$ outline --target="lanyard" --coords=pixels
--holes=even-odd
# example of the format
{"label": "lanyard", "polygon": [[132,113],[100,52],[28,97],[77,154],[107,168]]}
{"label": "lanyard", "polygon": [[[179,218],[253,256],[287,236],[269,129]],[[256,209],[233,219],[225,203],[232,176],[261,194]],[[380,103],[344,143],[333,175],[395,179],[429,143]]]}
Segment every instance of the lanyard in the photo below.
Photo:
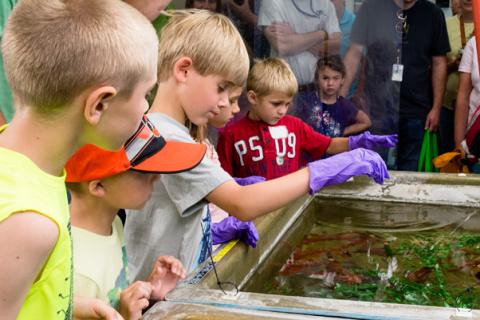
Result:
{"label": "lanyard", "polygon": [[395,33],[397,42],[396,45],[396,63],[400,65],[402,47],[405,42],[406,44],[406,38],[409,30],[409,26],[407,20],[407,16],[405,12],[400,9],[396,13],[396,17],[397,21],[394,25]]}
{"label": "lanyard", "polygon": [[291,0],[292,3],[296,9],[296,10],[305,15],[309,17],[318,18],[319,18],[322,16],[326,16],[326,14],[321,10],[315,10],[313,7],[313,0],[310,0],[310,8],[311,12],[307,12],[300,8],[296,2],[296,0]]}

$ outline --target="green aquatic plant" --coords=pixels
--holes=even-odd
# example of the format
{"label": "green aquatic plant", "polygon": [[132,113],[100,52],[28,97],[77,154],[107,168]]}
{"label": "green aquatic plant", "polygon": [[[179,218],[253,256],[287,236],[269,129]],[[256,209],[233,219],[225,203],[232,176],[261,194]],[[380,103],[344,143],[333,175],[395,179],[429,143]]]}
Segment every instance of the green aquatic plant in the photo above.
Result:
{"label": "green aquatic plant", "polygon": [[[388,279],[388,283],[384,288],[376,284],[381,282],[377,274],[377,283],[347,284],[337,284],[334,289],[339,298],[353,299],[365,301],[374,301],[379,296],[377,290],[384,290],[381,301],[406,304],[429,305],[439,305],[448,307],[479,308],[478,298],[478,285],[475,283],[465,289],[455,288],[452,284],[448,285],[444,275],[451,269],[456,269],[455,265],[449,261],[452,257],[465,256],[464,249],[468,249],[471,255],[480,254],[480,235],[468,234],[452,234],[436,239],[429,234],[424,234],[391,243],[385,243],[384,248],[388,257],[396,256],[402,259],[404,274],[397,274]],[[363,271],[364,278],[371,278],[376,271],[371,270]],[[424,280],[413,276],[409,279],[408,274],[415,274],[415,270],[424,276]]]}
{"label": "green aquatic plant", "polygon": [[[478,278],[480,278],[480,235],[446,228],[438,230],[413,234],[399,233],[394,235],[364,232],[354,232],[322,233],[310,235],[305,243],[295,249],[296,253],[290,264],[269,286],[267,292],[280,294],[368,301],[388,302],[408,304],[470,308],[480,308],[480,287]],[[398,260],[398,268],[392,272],[386,272],[389,264],[393,259]],[[336,273],[333,284],[326,281],[326,273]]]}
{"label": "green aquatic plant", "polygon": [[376,293],[378,289],[378,284],[376,283],[349,284],[336,283],[334,290],[335,290],[335,294],[336,298],[343,299],[357,300],[364,301],[375,301]]}

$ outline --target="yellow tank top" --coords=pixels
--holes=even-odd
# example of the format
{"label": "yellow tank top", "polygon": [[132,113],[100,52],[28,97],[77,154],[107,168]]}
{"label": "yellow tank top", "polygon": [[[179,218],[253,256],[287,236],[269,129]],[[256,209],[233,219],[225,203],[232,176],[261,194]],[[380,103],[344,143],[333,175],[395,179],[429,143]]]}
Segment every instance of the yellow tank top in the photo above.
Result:
{"label": "yellow tank top", "polygon": [[69,211],[64,180],[66,175],[60,177],[49,175],[36,166],[31,160],[22,154],[0,147],[0,223],[14,213],[29,211],[36,212],[49,218],[57,224],[59,231],[57,242],[38,279],[31,287],[20,311],[17,319],[71,319],[72,315],[72,254],[70,232]]}

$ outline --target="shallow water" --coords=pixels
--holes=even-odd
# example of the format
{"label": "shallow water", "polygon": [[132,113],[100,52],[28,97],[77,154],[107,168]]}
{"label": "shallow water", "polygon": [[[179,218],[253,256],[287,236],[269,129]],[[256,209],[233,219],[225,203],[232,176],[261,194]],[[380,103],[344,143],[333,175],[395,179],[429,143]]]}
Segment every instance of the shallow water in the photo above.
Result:
{"label": "shallow water", "polygon": [[277,273],[256,282],[256,288],[250,291],[275,294],[411,304],[473,308],[480,309],[480,234],[477,228],[479,218],[475,209],[453,210],[447,207],[424,206],[400,204],[382,204],[366,202],[341,202],[333,203],[323,203],[317,206],[309,232],[296,244],[284,242],[284,249],[290,250],[288,259],[274,262]]}

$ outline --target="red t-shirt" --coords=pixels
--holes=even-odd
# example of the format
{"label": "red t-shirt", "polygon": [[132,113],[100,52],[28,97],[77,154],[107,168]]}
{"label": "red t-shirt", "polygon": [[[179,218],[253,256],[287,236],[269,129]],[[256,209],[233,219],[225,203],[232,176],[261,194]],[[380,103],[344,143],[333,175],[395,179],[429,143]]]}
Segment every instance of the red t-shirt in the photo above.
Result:
{"label": "red t-shirt", "polygon": [[325,153],[332,139],[319,133],[318,133],[300,119],[289,115],[282,118],[274,127],[262,122],[249,119],[247,115],[239,121],[226,127],[219,136],[217,151],[223,169],[235,177],[262,176],[268,179],[276,178],[294,172],[300,168],[300,162],[303,151],[307,153],[314,159],[318,159]]}

